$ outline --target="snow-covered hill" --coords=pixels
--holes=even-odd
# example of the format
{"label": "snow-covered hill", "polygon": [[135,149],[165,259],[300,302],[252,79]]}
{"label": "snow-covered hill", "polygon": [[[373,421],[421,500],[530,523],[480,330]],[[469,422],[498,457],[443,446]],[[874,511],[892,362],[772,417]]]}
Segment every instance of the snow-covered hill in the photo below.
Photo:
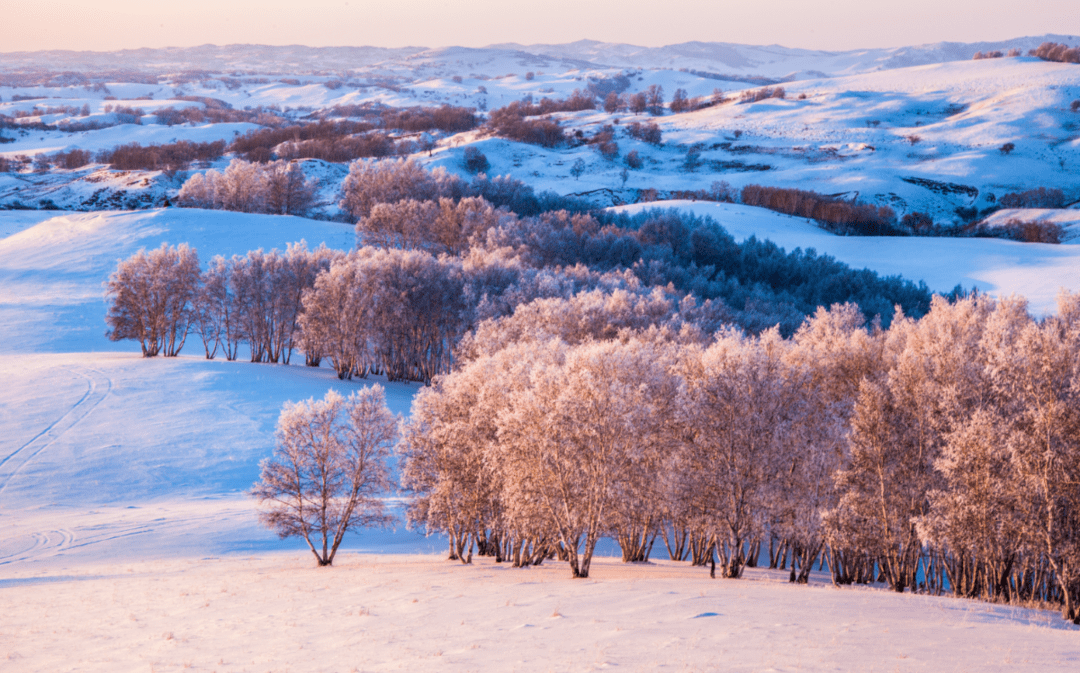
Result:
{"label": "snow-covered hill", "polygon": [[[161,125],[154,112],[164,107],[219,105],[238,110],[262,106],[294,124],[333,106],[373,103],[402,107],[448,104],[490,110],[524,98],[565,97],[576,89],[614,87],[630,94],[660,85],[669,97],[677,89],[708,99],[719,86],[726,102],[692,112],[656,116],[599,110],[553,115],[567,134],[581,139],[551,149],[488,137],[482,131],[436,135],[434,151],[415,154],[419,161],[464,174],[463,152],[472,145],[486,154],[492,174],[509,174],[540,189],[587,196],[601,205],[631,204],[653,189],[661,198],[673,191],[706,189],[721,179],[737,189],[747,184],[800,188],[892,207],[898,216],[919,211],[946,225],[992,212],[1001,196],[1042,187],[1063,190],[1065,204],[1080,204],[1080,112],[1071,108],[1080,98],[1080,67],[1028,57],[954,61],[786,83],[784,97],[741,103],[740,91],[759,88],[748,82],[724,82],[671,68],[645,70],[581,69],[581,62],[558,61],[547,71],[516,52],[456,49],[413,53],[390,80],[358,76],[244,77],[204,74],[195,79],[163,74],[157,83],[109,82],[110,95],[89,85],[0,87],[0,112],[15,119],[13,128],[1,129],[0,156],[10,160],[79,149],[97,153],[120,144],[227,141],[260,126],[254,122]],[[156,206],[178,190],[185,174],[164,179],[157,172],[103,173],[98,165],[73,171],[54,168],[42,174],[29,164],[16,164],[17,172],[0,174],[0,204],[78,209]],[[142,122],[74,132],[60,130],[63,124],[107,119],[118,109],[143,109]],[[323,213],[335,216],[336,189],[346,170],[317,169],[324,188]],[[584,141],[610,125],[619,152],[606,158]],[[656,122],[663,136],[659,145],[632,138],[626,129],[633,123]],[[628,170],[626,156],[637,151],[643,166]],[[587,165],[579,180],[569,170],[579,160]],[[496,78],[476,71],[486,69],[500,73]]]}

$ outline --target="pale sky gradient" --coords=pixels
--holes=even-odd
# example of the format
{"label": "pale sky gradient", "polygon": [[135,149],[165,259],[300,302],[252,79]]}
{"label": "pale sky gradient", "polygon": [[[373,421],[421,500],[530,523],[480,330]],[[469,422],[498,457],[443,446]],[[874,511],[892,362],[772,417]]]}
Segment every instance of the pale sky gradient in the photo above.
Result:
{"label": "pale sky gradient", "polygon": [[3,0],[0,12],[0,52],[58,49],[106,51],[125,48],[247,43],[276,45],[341,46],[482,46],[500,42],[559,43],[585,39],[658,46],[696,40],[762,44],[833,50],[901,46],[943,41],[989,41],[1050,33],[1080,35],[1080,2],[1076,0],[830,0],[747,0],[740,2],[709,0],[543,0],[532,3],[510,0],[182,0]]}

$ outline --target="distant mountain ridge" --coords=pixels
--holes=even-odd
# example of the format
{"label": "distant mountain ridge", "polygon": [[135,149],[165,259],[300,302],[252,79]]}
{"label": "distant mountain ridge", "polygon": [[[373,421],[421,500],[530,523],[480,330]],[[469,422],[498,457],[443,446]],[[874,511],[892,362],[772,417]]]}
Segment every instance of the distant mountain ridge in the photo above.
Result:
{"label": "distant mountain ridge", "polygon": [[993,42],[943,42],[902,47],[840,51],[809,50],[775,45],[761,46],[716,42],[690,42],[660,47],[650,47],[585,40],[563,44],[495,44],[480,48],[450,47],[431,49],[423,47],[330,47],[238,45],[130,49],[110,52],[67,51],[63,50],[0,53],[0,72],[133,70],[153,72],[195,70],[273,74],[349,73],[403,77],[431,77],[477,73],[489,76],[503,75],[514,69],[562,68],[566,70],[627,69],[684,69],[737,76],[788,79],[846,75],[969,59],[976,52],[1019,48],[1025,53],[1045,41],[1080,44],[1080,37],[1048,34]]}

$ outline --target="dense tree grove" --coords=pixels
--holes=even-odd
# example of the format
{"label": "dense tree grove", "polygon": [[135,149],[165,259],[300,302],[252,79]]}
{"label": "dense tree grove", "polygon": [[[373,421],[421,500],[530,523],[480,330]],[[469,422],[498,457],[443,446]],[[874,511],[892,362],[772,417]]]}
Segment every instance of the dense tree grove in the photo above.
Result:
{"label": "dense tree grove", "polygon": [[[836,584],[884,582],[891,588],[1017,602],[1057,603],[1067,619],[1080,623],[1080,408],[1080,294],[1061,294],[1058,314],[1036,321],[1020,299],[938,298],[921,320],[897,314],[888,330],[867,322],[852,304],[817,310],[789,340],[770,329],[755,336],[728,327],[710,334],[669,325],[634,326],[588,335],[573,331],[582,312],[580,299],[534,302],[505,317],[485,321],[462,347],[455,369],[418,393],[400,445],[403,485],[416,495],[408,513],[412,524],[450,535],[452,556],[468,563],[474,550],[520,565],[557,557],[568,562],[575,577],[585,577],[598,536],[616,539],[626,561],[647,560],[658,537],[673,558],[718,568],[732,578],[767,556],[772,567],[790,567],[792,582],[805,582],[811,567],[827,565]],[[607,312],[618,323],[618,301]]]}
{"label": "dense tree grove", "polygon": [[[806,251],[786,253],[772,244],[751,239],[739,244],[714,221],[670,211],[650,211],[634,216],[590,213],[556,206],[580,207],[576,202],[534,191],[514,178],[477,175],[470,183],[442,171],[428,172],[411,161],[356,162],[344,189],[343,207],[357,214],[357,240],[364,247],[348,256],[322,248],[311,253],[300,245],[284,253],[255,251],[229,260],[215,258],[197,278],[197,292],[178,304],[181,337],[193,330],[202,337],[207,357],[237,358],[240,342],[249,343],[252,361],[287,362],[300,343],[310,365],[327,356],[344,379],[379,371],[395,378],[425,381],[452,368],[454,347],[482,320],[540,311],[544,300],[565,300],[594,316],[577,328],[596,338],[612,336],[615,326],[642,328],[657,326],[710,333],[730,323],[756,334],[778,324],[781,335],[790,336],[817,306],[856,301],[867,319],[879,314],[887,324],[893,305],[900,305],[908,315],[920,316],[929,308],[929,291],[897,278],[882,278]],[[259,164],[235,160],[225,172],[193,177],[181,194],[183,203],[228,206],[238,210],[289,212],[298,170],[294,164]],[[124,275],[116,284],[116,310],[128,304],[118,291],[135,282]],[[617,319],[598,310],[618,305],[637,311]],[[140,338],[137,331],[115,330],[116,338]],[[147,342],[147,356],[160,352]]]}
{"label": "dense tree grove", "polygon": [[266,164],[234,159],[222,174],[215,170],[193,174],[184,184],[178,196],[178,201],[181,206],[244,212],[297,215],[306,213],[314,202],[317,185],[315,180],[306,178],[299,164],[295,162],[279,161]]}

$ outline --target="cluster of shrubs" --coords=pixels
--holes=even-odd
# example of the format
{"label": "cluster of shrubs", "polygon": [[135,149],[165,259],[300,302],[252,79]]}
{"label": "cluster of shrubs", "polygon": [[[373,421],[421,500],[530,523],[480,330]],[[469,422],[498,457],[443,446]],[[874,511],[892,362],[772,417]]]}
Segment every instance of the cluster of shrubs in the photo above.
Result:
{"label": "cluster of shrubs", "polygon": [[237,139],[230,145],[230,149],[244,158],[254,161],[269,161],[273,159],[293,159],[312,158],[337,163],[345,163],[359,158],[384,157],[411,151],[414,144],[396,142],[384,132],[371,130],[367,123],[342,121],[293,126],[277,129],[263,129],[252,131]]}
{"label": "cluster of shrubs", "polygon": [[1056,62],[1080,64],[1080,47],[1073,47],[1071,48],[1064,44],[1049,42],[1044,42],[1037,48],[1029,52],[1029,55],[1038,57],[1043,60]]}
{"label": "cluster of shrubs", "polygon": [[314,201],[318,182],[305,177],[299,163],[281,160],[264,164],[234,159],[223,173],[213,170],[193,175],[184,183],[177,197],[180,206],[243,212],[300,215],[307,213]]}
{"label": "cluster of shrubs", "polygon": [[[621,112],[632,112],[638,114],[646,112],[655,115],[663,115],[664,101],[664,93],[662,85],[655,84],[649,86],[646,90],[631,94],[621,94],[611,93],[606,96],[603,104],[604,110],[610,113]],[[680,90],[680,106],[685,105],[685,90]]]}
{"label": "cluster of shrubs", "polygon": [[1065,232],[1064,228],[1057,223],[1046,221],[1030,221],[1013,218],[999,225],[991,226],[984,222],[973,223],[962,228],[963,233],[974,237],[989,238],[999,238],[1023,242],[1060,244],[1064,238]]}
{"label": "cluster of shrubs", "polygon": [[740,103],[750,103],[773,98],[782,99],[786,98],[786,93],[783,87],[766,87],[761,89],[751,90],[746,90],[741,93],[739,99]]}
{"label": "cluster of shrubs", "polygon": [[655,122],[640,123],[636,121],[626,125],[626,132],[631,137],[653,145],[658,145],[662,144],[662,134],[661,130]]}
{"label": "cluster of shrubs", "polygon": [[509,176],[490,177],[481,173],[468,182],[440,168],[430,172],[411,160],[358,161],[353,163],[342,187],[340,207],[355,219],[366,217],[375,205],[406,200],[432,200],[442,198],[459,199],[477,195],[497,207],[504,207],[520,215],[527,216],[555,210],[578,212],[588,210],[591,206],[586,202],[547,191],[537,194],[530,186]]}
{"label": "cluster of shrubs", "polygon": [[[993,59],[1005,57],[1007,55],[998,49],[993,51],[983,52],[980,51],[975,53],[972,58],[976,60]],[[1010,57],[1019,57],[1022,53],[1019,48],[1013,48],[1008,51],[1007,56]]]}
{"label": "cluster of shrubs", "polygon": [[596,109],[596,99],[590,92],[577,90],[563,100],[544,98],[535,103],[530,99],[513,102],[504,107],[491,111],[486,125],[492,134],[512,140],[548,147],[555,147],[564,143],[567,138],[558,123],[550,119],[533,119],[536,117],[556,112],[569,112]]}
{"label": "cluster of shrubs", "polygon": [[393,109],[385,111],[380,117],[382,127],[388,129],[398,129],[410,132],[420,132],[437,130],[449,133],[457,133],[471,130],[477,127],[479,122],[474,109],[444,105],[436,108],[426,107],[417,107],[405,109]]}
{"label": "cluster of shrubs", "polygon": [[743,204],[761,207],[787,214],[816,220],[837,233],[876,236],[901,235],[905,232],[897,228],[895,211],[886,206],[876,206],[833,198],[810,191],[754,185],[746,185],[740,194]]}
{"label": "cluster of shrubs", "polygon": [[188,141],[182,141],[161,145],[143,145],[136,143],[124,144],[98,154],[97,160],[119,170],[161,170],[173,172],[187,169],[192,162],[208,162],[221,158],[226,150],[225,140],[200,143]]}

